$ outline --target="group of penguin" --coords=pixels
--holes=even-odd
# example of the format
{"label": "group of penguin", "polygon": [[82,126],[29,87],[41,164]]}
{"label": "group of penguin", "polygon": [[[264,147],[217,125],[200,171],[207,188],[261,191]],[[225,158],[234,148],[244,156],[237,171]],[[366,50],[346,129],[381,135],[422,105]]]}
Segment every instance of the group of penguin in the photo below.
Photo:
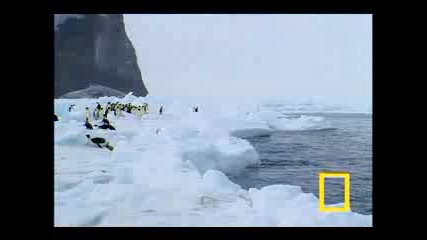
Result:
{"label": "group of penguin", "polygon": [[[103,129],[116,130],[115,126],[112,126],[107,118],[109,112],[113,112],[116,117],[123,117],[123,111],[128,113],[135,114],[138,120],[142,119],[142,115],[148,111],[148,104],[146,103],[140,106],[135,106],[130,103],[126,104],[122,104],[118,102],[114,103],[108,102],[105,108],[102,107],[101,104],[97,103],[97,107],[93,111],[92,115],[95,120],[99,120],[102,116],[102,125],[92,125],[89,121],[91,118],[91,113],[88,107],[85,108],[86,114],[86,118],[84,126],[89,130],[93,130],[93,126]],[[106,148],[112,152],[114,148],[105,138],[99,137],[92,137],[88,134],[86,136],[91,143],[101,148]],[[73,111],[74,103],[68,108],[69,112]],[[159,114],[162,115],[163,113],[163,106],[161,106],[159,110]],[[54,117],[54,121],[59,121],[60,118],[55,114]],[[193,108],[193,112],[198,112],[198,106]]]}
{"label": "group of penguin", "polygon": [[[142,115],[148,111],[148,104],[145,103],[141,106],[135,106],[130,103],[126,104],[120,104],[119,102],[115,103],[108,102],[104,111],[104,108],[98,102],[96,107],[93,112],[93,118],[98,121],[102,116],[102,125],[99,126],[95,125],[93,126],[103,129],[116,130],[115,126],[112,126],[107,118],[109,111],[113,112],[116,117],[123,117],[123,111],[129,113],[137,114],[137,119],[141,119]],[[115,148],[108,143],[105,138],[97,137],[92,138],[88,133],[86,136],[90,142],[94,144],[100,148],[106,148],[111,151]],[[85,110],[86,112],[86,116],[85,127],[90,130],[94,128],[89,121],[91,113],[87,106]],[[71,111],[72,107],[71,105],[69,111]]]}

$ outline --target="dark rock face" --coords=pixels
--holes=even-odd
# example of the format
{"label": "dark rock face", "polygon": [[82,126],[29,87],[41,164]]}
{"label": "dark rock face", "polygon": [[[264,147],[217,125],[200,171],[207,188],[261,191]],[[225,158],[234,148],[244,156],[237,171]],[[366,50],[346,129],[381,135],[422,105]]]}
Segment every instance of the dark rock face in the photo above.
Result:
{"label": "dark rock face", "polygon": [[92,85],[88,87],[87,88],[75,91],[73,91],[61,96],[61,98],[75,99],[78,98],[98,98],[104,96],[108,96],[106,97],[113,96],[120,97],[124,97],[127,95],[124,93],[114,89],[99,85]]}
{"label": "dark rock face", "polygon": [[[141,73],[137,63],[135,51],[125,31],[124,23],[122,14],[90,14],[86,15],[77,15],[81,17],[60,18],[61,20],[55,28],[55,99],[65,94],[73,91],[85,89],[92,85],[103,86],[107,88],[98,88],[97,95],[103,94],[102,90],[113,89],[118,91],[106,91],[104,95],[133,92],[134,96],[146,96],[148,92],[142,80]],[[86,91],[87,94],[92,91]]]}

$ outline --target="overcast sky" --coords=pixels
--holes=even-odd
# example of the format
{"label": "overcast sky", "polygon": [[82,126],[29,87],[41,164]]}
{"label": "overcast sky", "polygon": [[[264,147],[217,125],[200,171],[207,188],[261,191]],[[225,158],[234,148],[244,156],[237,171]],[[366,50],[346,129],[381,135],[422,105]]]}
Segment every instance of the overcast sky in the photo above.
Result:
{"label": "overcast sky", "polygon": [[126,31],[135,48],[144,81],[151,95],[172,96],[313,96],[336,97],[345,96],[372,97],[372,15],[239,15],[235,14],[219,15],[214,14],[194,15],[156,14],[152,15],[142,14],[140,15],[125,15]]}

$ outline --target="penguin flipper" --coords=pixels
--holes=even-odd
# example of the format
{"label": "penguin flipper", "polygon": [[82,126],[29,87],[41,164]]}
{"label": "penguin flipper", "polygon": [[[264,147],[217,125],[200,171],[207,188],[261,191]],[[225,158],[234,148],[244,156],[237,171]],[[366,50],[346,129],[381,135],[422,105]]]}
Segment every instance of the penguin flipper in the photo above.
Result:
{"label": "penguin flipper", "polygon": [[113,151],[114,147],[110,145],[106,145],[106,148],[110,150],[111,151]]}

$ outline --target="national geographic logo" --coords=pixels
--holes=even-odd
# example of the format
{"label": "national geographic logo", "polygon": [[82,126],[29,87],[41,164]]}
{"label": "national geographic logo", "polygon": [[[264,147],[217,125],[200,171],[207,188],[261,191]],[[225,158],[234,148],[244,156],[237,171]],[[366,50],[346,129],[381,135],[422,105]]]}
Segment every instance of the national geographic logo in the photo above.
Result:
{"label": "national geographic logo", "polygon": [[[319,175],[319,210],[322,212],[349,212],[350,210],[350,173],[348,172],[320,172]],[[325,207],[325,178],[344,178],[344,207]]]}

